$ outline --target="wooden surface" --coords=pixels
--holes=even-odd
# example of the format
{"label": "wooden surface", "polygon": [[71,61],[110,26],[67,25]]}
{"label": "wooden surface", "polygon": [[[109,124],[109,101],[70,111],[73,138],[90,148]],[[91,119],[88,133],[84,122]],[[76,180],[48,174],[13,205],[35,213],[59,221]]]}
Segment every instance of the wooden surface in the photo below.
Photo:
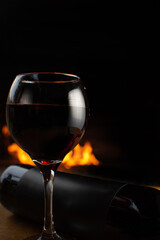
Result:
{"label": "wooden surface", "polygon": [[35,224],[16,216],[7,210],[0,204],[0,240],[22,240],[30,236],[40,233],[42,227]]}
{"label": "wooden surface", "polygon": [[[0,240],[24,240],[29,237],[37,235],[38,236],[40,235],[42,228],[43,227],[35,223],[20,217],[13,214],[6,209],[0,204]],[[73,237],[70,235],[63,234],[65,240],[80,240],[77,238]]]}
{"label": "wooden surface", "polygon": [[[33,235],[38,234],[41,232],[41,226],[39,226],[33,223],[21,218],[14,215],[10,212],[7,210],[0,204],[0,240],[26,240],[24,239]],[[137,236],[131,235],[126,232],[123,230],[119,229],[109,226],[106,227],[107,235],[108,240],[159,240],[160,236],[159,235],[151,236],[147,235],[143,236]],[[72,240],[76,238],[72,238],[68,237],[65,239]],[[100,240],[102,239],[98,239],[96,240]]]}

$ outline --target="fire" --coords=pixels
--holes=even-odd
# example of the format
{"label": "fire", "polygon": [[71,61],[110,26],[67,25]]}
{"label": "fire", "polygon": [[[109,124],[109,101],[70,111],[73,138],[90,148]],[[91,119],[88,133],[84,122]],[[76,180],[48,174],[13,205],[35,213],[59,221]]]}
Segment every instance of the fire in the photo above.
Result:
{"label": "fire", "polygon": [[[66,155],[62,163],[65,168],[68,169],[69,169],[74,166],[94,165],[99,165],[100,163],[96,158],[93,153],[93,150],[91,144],[88,142],[87,142],[83,145],[85,146],[80,146],[79,144],[70,152]],[[34,166],[36,166],[35,165],[27,153],[22,150],[16,143],[12,143],[12,144],[8,146],[8,153],[12,156],[18,159],[21,164],[28,164]],[[10,135],[9,131],[6,125],[2,128],[2,132],[5,137],[9,137]]]}
{"label": "fire", "polygon": [[88,165],[97,165],[101,164],[99,162],[94,155],[92,151],[94,151],[93,150],[90,143],[88,142],[86,142],[84,146],[80,146],[79,143],[73,150],[67,154],[62,163],[64,167],[68,169],[74,166],[76,166],[81,165],[79,166]]}
{"label": "fire", "polygon": [[10,133],[7,126],[5,124],[2,128],[2,133],[5,137],[9,137],[10,135]]}
{"label": "fire", "polygon": [[18,159],[21,164],[26,164],[30,165],[35,166],[34,162],[31,159],[28,154],[21,149],[16,143],[14,143],[8,146],[8,151],[11,156],[13,156]]}

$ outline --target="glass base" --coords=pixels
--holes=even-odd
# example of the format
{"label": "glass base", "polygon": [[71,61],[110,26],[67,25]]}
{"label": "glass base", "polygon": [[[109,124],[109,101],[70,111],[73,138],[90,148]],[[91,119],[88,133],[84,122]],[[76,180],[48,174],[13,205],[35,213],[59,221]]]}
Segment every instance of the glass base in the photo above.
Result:
{"label": "glass base", "polygon": [[35,235],[27,238],[24,240],[67,240],[63,238],[62,238],[56,233],[54,234],[52,235],[54,236],[49,237],[45,236]]}
{"label": "glass base", "polygon": [[39,235],[36,235],[29,237],[23,240],[79,240],[77,238],[73,237],[70,236],[66,234],[61,237],[56,233],[52,236],[54,237],[50,237],[46,238],[48,237],[43,237]]}

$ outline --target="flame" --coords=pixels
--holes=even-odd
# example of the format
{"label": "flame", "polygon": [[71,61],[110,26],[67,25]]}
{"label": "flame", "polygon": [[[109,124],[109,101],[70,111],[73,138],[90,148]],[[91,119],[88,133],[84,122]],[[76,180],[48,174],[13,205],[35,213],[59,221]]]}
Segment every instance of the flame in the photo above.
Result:
{"label": "flame", "polygon": [[92,152],[93,150],[90,143],[88,142],[86,142],[84,146],[80,146],[79,144],[70,152],[66,155],[62,163],[64,167],[68,169],[74,166],[80,165],[78,166],[89,165],[99,165],[100,163],[96,158]]}
{"label": "flame", "polygon": [[[67,154],[63,160],[62,165],[67,169],[69,169],[74,166],[94,165],[99,165],[100,163],[96,158],[93,153],[93,150],[91,145],[90,142],[87,142],[83,145],[85,146],[80,146],[79,144],[70,152]],[[21,164],[28,164],[34,166],[36,166],[35,165],[27,153],[22,150],[16,143],[12,143],[12,144],[8,146],[8,153],[12,156],[18,159]],[[5,137],[9,137],[10,135],[9,131],[6,125],[2,128],[2,132]]]}
{"label": "flame", "polygon": [[14,143],[8,146],[8,151],[11,156],[13,156],[18,159],[21,164],[26,164],[30,165],[35,166],[34,162],[31,159],[28,154],[21,149],[16,143]]}
{"label": "flame", "polygon": [[5,124],[2,128],[2,133],[5,137],[9,137],[10,135],[10,133],[8,128]]}

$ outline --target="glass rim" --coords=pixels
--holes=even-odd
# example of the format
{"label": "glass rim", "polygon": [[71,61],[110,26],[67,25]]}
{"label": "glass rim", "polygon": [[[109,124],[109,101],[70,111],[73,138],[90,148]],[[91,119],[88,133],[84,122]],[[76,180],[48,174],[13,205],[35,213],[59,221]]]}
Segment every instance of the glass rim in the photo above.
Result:
{"label": "glass rim", "polygon": [[[31,72],[21,73],[17,75],[16,75],[15,79],[18,78],[23,78],[22,81],[28,83],[26,82],[31,83],[73,83],[78,82],[80,81],[80,77],[77,75],[68,73],[58,72],[40,72],[36,71],[38,72]],[[64,79],[59,79],[61,78],[54,80],[55,79],[51,80],[47,81],[48,80],[39,80],[38,77],[39,75],[43,76],[45,75],[52,76],[56,76],[60,77],[60,76]],[[33,79],[27,79],[27,75],[29,77],[33,77]]]}

